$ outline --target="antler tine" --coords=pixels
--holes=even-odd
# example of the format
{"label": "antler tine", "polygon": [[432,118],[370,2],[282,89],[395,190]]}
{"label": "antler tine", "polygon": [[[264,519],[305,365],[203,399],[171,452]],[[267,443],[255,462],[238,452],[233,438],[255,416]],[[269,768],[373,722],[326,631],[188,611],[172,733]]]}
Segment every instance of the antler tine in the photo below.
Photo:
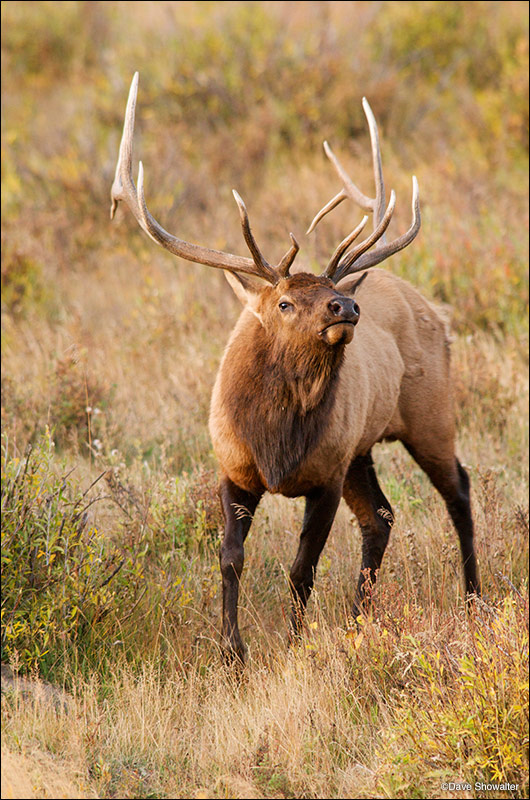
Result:
{"label": "antler tine", "polygon": [[345,264],[353,264],[357,259],[377,242],[383,238],[386,230],[391,220],[395,208],[396,196],[393,189],[391,193],[388,206],[380,222],[371,235],[363,242],[359,244],[356,248],[346,255],[342,261],[341,268]]}
{"label": "antler tine", "polygon": [[306,232],[306,236],[312,232],[323,217],[335,208],[348,197],[347,192],[343,189],[320,210],[314,218]]}
{"label": "antler tine", "polygon": [[190,261],[213,267],[257,276],[266,280],[270,283],[278,283],[279,277],[276,270],[267,264],[254,241],[247,221],[249,239],[245,237],[253,255],[252,259],[204,247],[187,242],[167,232],[150,214],[145,201],[143,186],[143,168],[140,162],[137,190],[132,175],[132,146],[134,130],[135,111],[138,87],[138,71],[133,76],[130,88],[114,182],[111,191],[111,220],[114,216],[119,201],[125,201],[141,228],[157,243],[175,255]]}
{"label": "antler tine", "polygon": [[370,198],[358,189],[349,176],[332,150],[326,140],[323,144],[327,158],[331,161],[343,183],[343,189],[318,212],[308,229],[307,234],[311,233],[323,217],[347,198],[351,199],[364,210],[372,212],[374,230],[378,227],[384,215],[385,203],[385,189],[383,177],[377,123],[367,100],[363,97],[362,104],[369,127],[371,143],[374,178],[376,193],[374,198]]}
{"label": "antler tine", "polygon": [[384,215],[385,202],[385,189],[383,177],[378,130],[376,121],[368,101],[363,96],[362,101],[363,109],[368,122],[370,132],[374,178],[376,193],[375,198],[371,201],[373,204],[372,209],[374,213],[373,220],[374,231],[381,221]]}
{"label": "antler tine", "polygon": [[357,271],[351,269],[352,265],[383,236],[391,220],[395,207],[395,193],[392,189],[388,207],[381,221],[373,233],[351,251],[345,255],[337,265],[332,275],[328,276],[336,283],[343,277],[353,271]]}
{"label": "antler tine", "polygon": [[[332,258],[324,274],[332,279],[335,283],[349,273],[351,267],[357,259],[377,242],[384,234],[391,220],[395,207],[395,192],[392,190],[388,206],[382,220],[372,234],[351,251],[344,256],[341,260],[335,258],[335,253]],[[365,217],[362,224],[364,228],[364,222],[367,218]]]}
{"label": "antler tine", "polygon": [[134,185],[132,178],[132,141],[134,129],[135,109],[137,97],[139,73],[135,72],[130,86],[124,122],[124,126],[119,151],[114,180],[111,190],[111,198],[112,202],[110,213],[111,220],[113,219],[120,200],[127,201],[131,193],[135,196]]}
{"label": "antler tine", "polygon": [[362,193],[352,181],[333,152],[327,141],[324,141],[323,145],[325,153],[334,166],[337,173],[343,182],[344,186],[342,190],[334,197],[317,213],[307,231],[307,234],[311,233],[324,216],[335,208],[346,199],[350,198],[365,210],[373,212],[374,210],[375,201]]}
{"label": "antler tine", "polygon": [[[412,201],[412,222],[407,232],[391,242],[378,247],[368,253],[364,251],[348,253],[339,265],[333,279],[335,283],[350,274],[377,265],[392,255],[401,250],[411,243],[416,236],[421,226],[421,220],[418,182],[415,175],[412,179],[413,186]],[[381,224],[385,222],[386,214]]]}
{"label": "antler tine", "polygon": [[332,150],[327,141],[324,141],[323,145],[326,155],[333,165],[337,173],[343,182],[344,186],[343,191],[346,198],[350,198],[358,205],[365,210],[373,212],[375,201],[367,196],[362,192],[358,188],[353,182],[341,164],[339,160]]}
{"label": "antler tine", "polygon": [[272,267],[264,258],[256,242],[251,230],[247,210],[244,202],[239,194],[236,190],[232,191],[240,212],[240,216],[244,237],[248,247],[252,255],[257,268],[265,279],[273,283],[277,283],[280,278],[286,278],[289,274],[289,270],[299,250],[299,245],[293,234],[290,232],[291,246],[282,258],[277,267]]}
{"label": "antler tine", "polygon": [[347,249],[360,234],[364,228],[368,220],[368,216],[364,216],[360,223],[338,246],[333,254],[323,275],[330,278],[334,275],[341,258],[344,253]]}
{"label": "antler tine", "polygon": [[290,248],[282,258],[277,268],[279,275],[283,278],[287,277],[291,266],[298,252],[300,247],[296,239],[292,233],[290,233],[290,237],[292,244]]}
{"label": "antler tine", "polygon": [[278,283],[278,274],[266,260],[262,254],[252,233],[250,226],[247,210],[243,200],[237,191],[233,188],[232,193],[238,206],[243,234],[247,245],[250,251],[259,275],[270,282],[274,283]]}
{"label": "antler tine", "polygon": [[[340,244],[333,254],[323,275],[331,278],[335,283],[351,273],[374,266],[405,247],[416,237],[421,224],[418,183],[413,175],[413,188],[412,205],[413,217],[411,226],[407,232],[388,244],[385,240],[385,232],[390,222],[395,206],[395,192],[391,192],[389,204],[385,212],[385,189],[383,177],[378,130],[374,115],[367,100],[363,97],[362,104],[369,125],[371,144],[374,179],[376,191],[374,199],[367,197],[353,183],[328,144],[324,141],[324,149],[343,183],[342,190],[320,210],[314,219],[308,231],[309,234],[322,218],[345,199],[349,198],[364,209],[373,212],[373,234],[347,253],[347,249],[357,236],[356,231],[362,229],[364,221],[355,231]],[[376,242],[379,242],[373,251],[367,252]]]}

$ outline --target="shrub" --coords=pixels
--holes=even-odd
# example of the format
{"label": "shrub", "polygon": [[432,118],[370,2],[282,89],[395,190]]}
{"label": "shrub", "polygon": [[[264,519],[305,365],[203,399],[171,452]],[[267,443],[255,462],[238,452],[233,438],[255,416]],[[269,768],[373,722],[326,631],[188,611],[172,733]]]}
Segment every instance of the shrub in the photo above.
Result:
{"label": "shrub", "polygon": [[116,590],[113,580],[126,562],[122,554],[107,544],[98,528],[90,522],[88,509],[98,497],[90,497],[90,490],[83,492],[73,486],[70,473],[54,474],[52,467],[53,443],[48,433],[45,443],[27,451],[23,459],[9,457],[6,444],[2,454],[2,484],[1,497],[3,522],[2,531],[2,661],[16,657],[22,669],[39,667],[45,674],[58,658],[60,650],[81,642],[87,630],[95,631],[97,625],[108,613],[115,600]]}
{"label": "shrub", "polygon": [[387,786],[393,786],[394,796],[411,797],[410,792],[421,783],[462,780],[487,784],[511,783],[519,785],[515,797],[526,797],[528,790],[528,629],[527,625],[528,599],[515,590],[494,608],[481,602],[475,615],[470,618],[470,641],[467,652],[459,653],[446,643],[442,651],[426,646],[410,636],[411,669],[400,700],[396,704],[394,726],[385,735],[385,745],[394,749],[393,763],[400,775],[399,787],[392,783],[394,777],[388,776]]}
{"label": "shrub", "polygon": [[[212,583],[212,572],[218,568],[214,545],[220,518],[212,473],[202,470],[153,487],[138,487],[121,479],[115,469],[106,470],[83,492],[64,464],[58,465],[50,432],[21,458],[9,454],[7,439],[2,453],[2,661],[14,660],[22,671],[36,669],[47,677],[59,674],[62,662],[100,666],[116,647],[130,659],[143,658],[151,648],[162,656],[178,638],[184,651],[190,643],[181,633],[192,608],[209,609],[217,593],[217,583]],[[100,528],[91,517],[90,508],[102,500],[113,501]],[[105,492],[96,490],[105,476]]]}

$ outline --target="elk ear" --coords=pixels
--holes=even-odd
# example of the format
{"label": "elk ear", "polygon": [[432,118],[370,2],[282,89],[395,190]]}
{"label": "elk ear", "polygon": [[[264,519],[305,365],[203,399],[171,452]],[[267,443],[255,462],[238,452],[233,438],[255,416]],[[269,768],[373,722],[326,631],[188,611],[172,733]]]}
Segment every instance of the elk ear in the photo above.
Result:
{"label": "elk ear", "polygon": [[341,292],[349,296],[353,296],[359,287],[368,275],[366,271],[363,275],[352,283],[348,283],[342,286],[340,281],[338,282],[337,287]]}
{"label": "elk ear", "polygon": [[255,281],[247,275],[224,270],[224,275],[231,287],[243,306],[248,307],[261,322],[261,318],[257,311],[257,302],[261,291],[262,285],[259,281]]}

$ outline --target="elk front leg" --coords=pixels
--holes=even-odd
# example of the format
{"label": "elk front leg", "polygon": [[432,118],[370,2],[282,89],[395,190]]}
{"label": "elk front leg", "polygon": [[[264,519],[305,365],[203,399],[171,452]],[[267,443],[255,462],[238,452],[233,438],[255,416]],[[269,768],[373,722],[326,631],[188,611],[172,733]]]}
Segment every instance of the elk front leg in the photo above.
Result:
{"label": "elk front leg", "polygon": [[222,630],[222,644],[228,660],[238,659],[243,664],[245,656],[245,648],[239,632],[237,616],[238,608],[239,583],[244,564],[244,542],[249,530],[254,513],[261,496],[250,493],[237,486],[227,477],[223,477],[220,483],[219,491],[225,523],[224,535],[220,550],[220,565],[222,577],[223,595]]}
{"label": "elk front leg", "polygon": [[303,524],[298,551],[290,572],[291,608],[290,628],[293,635],[298,637],[301,632],[304,612],[312,589],[319,557],[326,542],[341,498],[341,487],[336,487],[315,489],[306,496],[306,504]]}
{"label": "elk front leg", "polygon": [[362,532],[362,560],[353,609],[353,614],[355,618],[364,611],[368,611],[371,604],[371,591],[376,579],[389,538],[394,519],[393,511],[378,482],[370,452],[363,456],[359,456],[351,463],[344,483],[343,494],[344,498],[357,517]]}

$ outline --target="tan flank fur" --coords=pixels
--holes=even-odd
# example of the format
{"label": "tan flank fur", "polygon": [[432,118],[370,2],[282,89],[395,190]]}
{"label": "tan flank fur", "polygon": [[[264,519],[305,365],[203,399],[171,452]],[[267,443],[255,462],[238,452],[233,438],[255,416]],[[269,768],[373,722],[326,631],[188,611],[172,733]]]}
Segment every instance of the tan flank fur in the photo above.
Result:
{"label": "tan flank fur", "polygon": [[408,283],[380,269],[370,269],[413,241],[420,227],[418,184],[413,177],[412,222],[408,232],[388,243],[384,239],[396,203],[393,191],[386,207],[377,126],[367,101],[362,100],[371,135],[376,197],[368,198],[353,183],[326,142],[324,147],[344,185],[314,218],[309,234],[326,214],[347,198],[373,214],[373,232],[358,244],[354,244],[367,222],[368,216],[338,245],[322,275],[290,270],[299,248],[293,236],[287,253],[275,267],[266,262],[252,234],[245,205],[235,191],[243,233],[252,258],[238,256],[187,243],[166,232],[150,214],[144,200],[142,164],[136,187],[132,177],[132,145],[138,74],[132,81],[115,179],[112,189],[112,217],[120,200],[124,200],[145,232],[157,243],[184,259],[223,269],[244,308],[227,344],[212,395],[209,431],[221,467],[220,494],[226,527],[220,553],[223,588],[222,642],[228,657],[243,661],[245,649],[237,623],[238,593],[244,558],[244,542],[261,496],[267,491],[291,497],[305,496],[306,506],[298,553],[289,574],[292,605],[290,624],[292,637],[300,634],[303,615],[314,581],[318,560],[327,539],[340,499],[344,498],[357,517],[362,533],[362,560],[353,613],[365,612],[393,523],[393,512],[378,483],[371,456],[372,445],[385,439],[400,440],[429,477],[445,501],[460,540],[467,593],[479,593],[467,475],[455,455],[448,330],[441,314]]}

